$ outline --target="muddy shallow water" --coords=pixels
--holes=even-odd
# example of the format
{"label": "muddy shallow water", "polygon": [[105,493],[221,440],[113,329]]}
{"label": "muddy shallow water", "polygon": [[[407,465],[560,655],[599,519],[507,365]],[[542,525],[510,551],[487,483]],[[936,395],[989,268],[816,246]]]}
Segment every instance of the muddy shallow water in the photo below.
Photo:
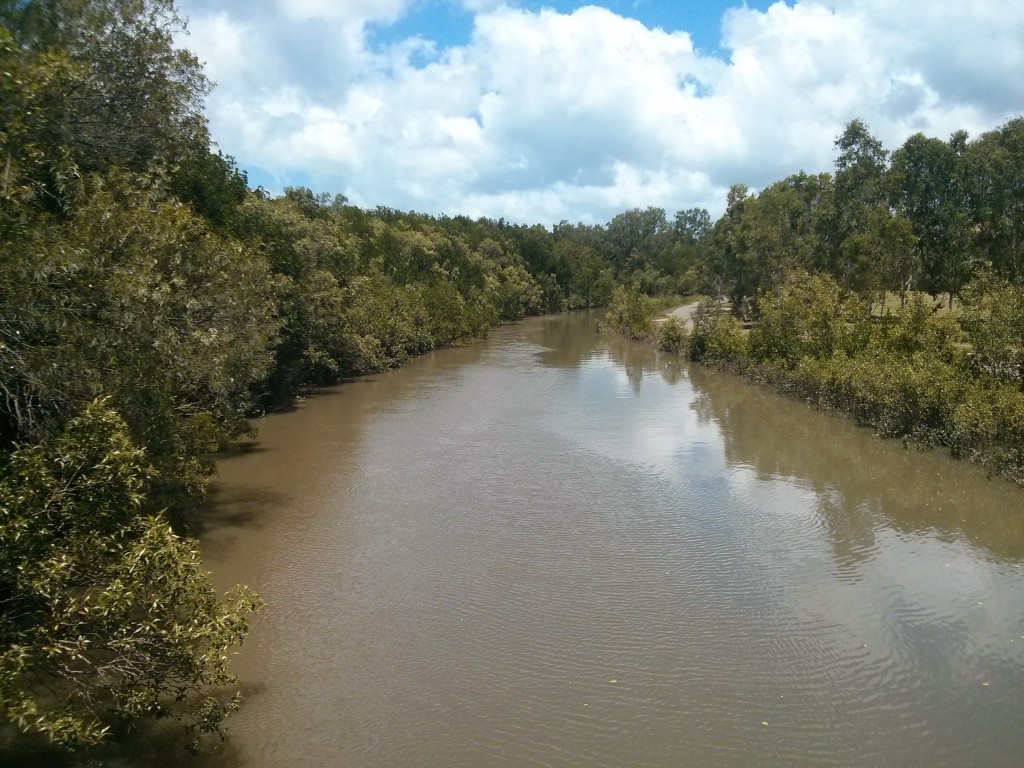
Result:
{"label": "muddy shallow water", "polygon": [[1020,765],[1024,751],[1024,491],[947,457],[876,439],[851,423],[703,368],[658,360],[653,350],[593,334],[593,315],[539,318],[497,330],[486,343],[432,353],[401,369],[316,394],[292,412],[261,419],[259,437],[245,452],[221,462],[203,540],[206,562],[220,586],[248,582],[268,601],[234,666],[246,682],[247,701],[232,723],[230,746],[200,762],[212,766],[569,766]]}

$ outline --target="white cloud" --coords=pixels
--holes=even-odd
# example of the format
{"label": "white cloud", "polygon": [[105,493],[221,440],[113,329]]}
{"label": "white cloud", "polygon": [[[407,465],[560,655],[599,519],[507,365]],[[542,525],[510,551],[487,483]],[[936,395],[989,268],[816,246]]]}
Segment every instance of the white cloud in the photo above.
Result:
{"label": "white cloud", "polygon": [[419,37],[374,47],[367,40],[367,25],[392,23],[414,6],[412,0],[279,1],[242,11],[225,1],[205,4],[192,14],[193,46],[220,85],[207,104],[214,138],[245,167],[262,169],[284,183],[307,182],[320,191],[342,192],[358,203],[551,223],[563,218],[602,222],[627,207],[657,205],[673,210],[698,204],[720,213],[729,183],[760,186],[798,170],[819,171],[831,168],[833,139],[847,120],[860,116],[892,149],[917,130],[944,137],[960,127],[976,133],[1002,123],[1024,104],[1024,81],[1006,75],[1024,70],[1024,10],[985,0],[966,5],[945,0],[892,6],[882,0],[854,0],[831,7],[817,3],[777,4],[764,12],[739,7],[726,14],[722,30],[727,59],[698,54],[686,33],[655,30],[596,6],[569,13],[518,10],[498,1],[460,0],[476,16],[472,37],[461,46],[446,48]]}
{"label": "white cloud", "polygon": [[410,0],[277,0],[277,4],[286,19],[296,21],[316,20],[345,21],[354,20],[393,22],[402,16],[410,4]]}

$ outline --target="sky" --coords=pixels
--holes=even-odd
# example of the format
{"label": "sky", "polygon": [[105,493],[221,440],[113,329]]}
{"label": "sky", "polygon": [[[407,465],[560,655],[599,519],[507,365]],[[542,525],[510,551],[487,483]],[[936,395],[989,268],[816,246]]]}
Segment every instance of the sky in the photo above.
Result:
{"label": "sky", "polygon": [[700,206],[720,216],[729,185],[740,183],[756,190],[796,172],[831,171],[836,137],[850,120],[860,117],[890,150],[918,131],[944,139],[960,128],[976,136],[1024,112],[1024,3],[987,0],[836,0],[770,3],[759,0],[608,0],[594,5],[559,0],[181,0],[176,4],[190,23],[179,43],[197,54],[216,86],[207,99],[207,113],[216,145],[248,172],[251,186],[261,185],[274,195],[291,185],[348,197],[353,204],[552,225],[561,221],[603,223],[629,208],[658,206],[669,212]]}

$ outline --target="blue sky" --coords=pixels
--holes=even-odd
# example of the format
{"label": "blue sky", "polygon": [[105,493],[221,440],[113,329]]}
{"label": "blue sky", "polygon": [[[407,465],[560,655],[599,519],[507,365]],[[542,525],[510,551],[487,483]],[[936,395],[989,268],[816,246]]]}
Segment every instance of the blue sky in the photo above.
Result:
{"label": "blue sky", "polygon": [[673,211],[700,205],[719,215],[731,183],[758,189],[793,172],[831,170],[834,139],[850,119],[861,118],[892,149],[916,131],[944,138],[960,128],[975,136],[1024,111],[1024,3],[950,0],[810,0],[806,2],[609,0],[595,4],[522,0],[179,0],[179,8],[190,20],[190,35],[180,40],[203,60],[217,86],[206,102],[212,133],[219,146],[273,194],[295,184],[346,195],[356,204],[552,224],[562,220],[604,223],[624,209],[652,205]]}
{"label": "blue sky", "polygon": [[[669,31],[686,31],[691,37],[696,48],[711,52],[719,52],[722,17],[727,9],[743,4],[726,0],[678,0],[671,2],[652,0],[614,0],[598,4],[623,17],[636,19],[651,28],[659,28]],[[419,35],[445,46],[462,45],[468,41],[473,27],[474,13],[459,3],[448,0],[422,0],[412,6],[406,16],[395,23],[374,25],[371,29],[371,38],[375,44],[388,44]],[[514,6],[536,12],[548,7],[566,15],[591,3],[558,1],[549,2],[515,2]],[[762,0],[746,2],[748,8],[765,10],[773,3]]]}

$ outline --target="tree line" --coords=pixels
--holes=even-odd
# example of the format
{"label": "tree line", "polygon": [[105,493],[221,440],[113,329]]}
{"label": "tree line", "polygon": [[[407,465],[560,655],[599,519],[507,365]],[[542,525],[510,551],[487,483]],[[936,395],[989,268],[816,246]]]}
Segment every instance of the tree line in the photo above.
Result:
{"label": "tree line", "polygon": [[726,213],[714,224],[705,242],[700,276],[703,291],[728,296],[738,305],[745,297],[754,301],[762,294],[777,294],[787,275],[797,270],[830,275],[843,290],[878,302],[888,292],[922,291],[934,295],[945,294],[951,308],[957,295],[983,268],[1016,285],[1024,281],[1024,118],[1019,117],[970,141],[967,132],[957,131],[947,141],[916,133],[890,154],[860,119],[851,121],[835,142],[837,156],[833,173],[791,175],[754,195],[742,184],[729,189]]}

